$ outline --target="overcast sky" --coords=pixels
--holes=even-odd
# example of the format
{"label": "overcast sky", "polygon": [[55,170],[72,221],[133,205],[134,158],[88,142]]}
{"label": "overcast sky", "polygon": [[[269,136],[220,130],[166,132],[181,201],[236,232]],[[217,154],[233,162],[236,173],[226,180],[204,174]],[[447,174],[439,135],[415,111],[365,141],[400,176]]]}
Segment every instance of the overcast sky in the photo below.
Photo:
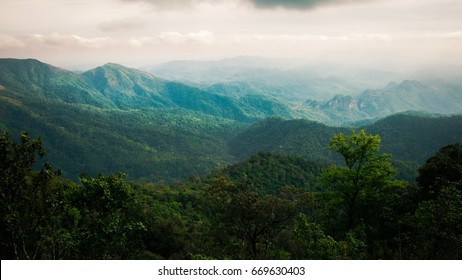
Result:
{"label": "overcast sky", "polygon": [[243,55],[256,55],[268,57],[292,57],[310,60],[328,60],[344,64],[381,65],[393,65],[401,67],[412,67],[430,65],[462,66],[462,1],[458,0],[218,0],[100,0],[96,1],[76,0],[1,0],[0,25],[0,57],[35,58],[61,67],[93,67],[110,61],[134,67],[181,59],[217,59]]}

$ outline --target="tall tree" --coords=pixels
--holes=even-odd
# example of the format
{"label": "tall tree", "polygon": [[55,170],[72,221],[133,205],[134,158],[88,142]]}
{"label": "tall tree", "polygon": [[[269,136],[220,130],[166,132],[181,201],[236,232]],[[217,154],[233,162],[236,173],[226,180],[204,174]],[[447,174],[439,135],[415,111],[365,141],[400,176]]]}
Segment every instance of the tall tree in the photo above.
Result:
{"label": "tall tree", "polygon": [[430,199],[437,198],[443,186],[449,182],[456,183],[462,181],[462,145],[458,143],[453,144],[442,147],[437,153],[429,158],[424,165],[419,168],[419,175],[416,180],[420,187],[421,187],[423,199]]}
{"label": "tall tree", "polygon": [[416,223],[415,256],[419,258],[436,259],[460,259],[462,256],[462,191],[462,147],[460,143],[456,143],[441,148],[436,154],[429,158],[423,166],[419,168],[419,175],[416,180],[420,188],[422,201],[419,204],[415,212],[414,222]]}
{"label": "tall tree", "polygon": [[[320,177],[319,183],[328,189],[338,194],[345,211],[347,230],[351,230],[358,223],[364,222],[367,214],[371,209],[366,205],[373,204],[378,198],[380,192],[391,186],[396,185],[397,182],[393,179],[397,173],[390,163],[390,155],[379,152],[380,145],[381,141],[379,135],[368,135],[363,129],[358,133],[352,131],[351,135],[346,136],[341,133],[334,136],[331,140],[327,148],[338,153],[344,158],[345,166],[332,166],[325,171]],[[362,205],[362,212],[358,211]]]}
{"label": "tall tree", "polygon": [[38,171],[33,171],[38,155],[39,159],[45,155],[39,138],[31,140],[27,132],[21,133],[20,142],[16,143],[5,129],[0,137],[0,213],[1,219],[0,232],[0,255],[2,259],[25,259],[46,258],[51,256],[48,251],[51,246],[49,237],[55,229],[52,223],[55,209],[53,201],[50,182],[60,172],[54,172],[51,166],[46,164]]}
{"label": "tall tree", "polygon": [[86,177],[81,178],[81,184],[68,192],[68,221],[69,231],[75,243],[73,250],[67,258],[90,259],[125,259],[133,257],[143,248],[141,234],[146,230],[140,214],[140,209],[131,186],[125,182],[125,174],[120,173],[115,175],[105,176],[100,174],[96,178]]}
{"label": "tall tree", "polygon": [[296,192],[289,188],[276,195],[261,195],[251,190],[251,186],[244,184],[236,184],[225,178],[221,177],[215,179],[208,190],[207,197],[211,219],[214,226],[212,233],[217,242],[222,244],[221,248],[225,248],[224,255],[218,257],[246,259],[268,258],[275,238],[284,228],[291,224],[298,210],[298,200]]}

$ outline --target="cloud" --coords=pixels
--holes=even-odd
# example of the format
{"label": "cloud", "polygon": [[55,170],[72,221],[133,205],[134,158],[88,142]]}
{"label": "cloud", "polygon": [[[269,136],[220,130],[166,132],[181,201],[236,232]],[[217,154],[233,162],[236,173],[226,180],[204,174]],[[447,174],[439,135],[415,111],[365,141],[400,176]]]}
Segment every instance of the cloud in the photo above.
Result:
{"label": "cloud", "polygon": [[127,45],[131,47],[141,48],[147,45],[153,44],[156,40],[156,38],[145,36],[144,37],[132,38],[127,41],[126,44]]}
{"label": "cloud", "polygon": [[100,29],[105,32],[111,32],[121,30],[131,30],[141,28],[145,26],[145,22],[141,19],[137,17],[131,17],[133,18],[116,19],[108,21],[102,22],[99,26]]}
{"label": "cloud", "polygon": [[20,40],[14,37],[4,34],[0,34],[0,49],[17,48],[21,48],[25,47],[25,44]]}
{"label": "cloud", "polygon": [[254,5],[259,8],[276,8],[280,7],[290,9],[297,9],[304,10],[326,5],[343,4],[359,2],[372,1],[374,0],[248,0]]}
{"label": "cloud", "polygon": [[132,47],[136,47],[139,48],[144,46],[143,42],[140,40],[132,38],[133,39],[131,39],[127,42],[127,46],[128,45]]}
{"label": "cloud", "polygon": [[433,38],[442,39],[462,39],[462,31],[452,31],[454,32],[449,32],[437,34],[430,34],[424,35],[429,39],[435,39]]}
{"label": "cloud", "polygon": [[154,5],[155,7],[163,9],[181,9],[193,7],[204,3],[215,4],[224,4],[232,2],[247,5],[249,4],[257,8],[265,9],[280,8],[306,10],[326,5],[344,4],[371,1],[377,1],[375,0],[119,0],[125,2],[143,2]]}
{"label": "cloud", "polygon": [[337,40],[344,41],[360,41],[365,42],[363,41],[380,42],[390,42],[396,39],[396,38],[389,34],[377,33],[358,33],[356,34],[349,34],[338,37],[337,36]]}
{"label": "cloud", "polygon": [[107,37],[87,38],[72,34],[73,35],[62,35],[58,33],[53,34],[49,35],[36,34],[30,37],[31,39],[43,44],[51,46],[62,47],[72,47],[74,46],[88,48],[104,48],[111,39]]}
{"label": "cloud", "polygon": [[256,34],[235,35],[234,43],[238,43],[251,40],[260,42],[264,41],[271,42],[294,43],[301,43],[324,42],[344,42],[348,41],[355,42],[389,42],[395,40],[396,38],[389,34],[375,33],[360,33],[337,35],[306,34]]}
{"label": "cloud", "polygon": [[183,34],[178,32],[162,32],[162,33],[158,35],[158,39],[166,43],[175,44],[197,43],[208,44],[212,43],[214,40],[214,35],[212,32],[204,30],[200,30],[202,31]]}
{"label": "cloud", "polygon": [[189,8],[202,3],[206,2],[211,3],[215,2],[216,3],[224,2],[226,0],[214,0],[216,1],[208,0],[121,0],[119,1],[128,2],[144,2],[153,5],[158,8],[165,9],[176,9]]}
{"label": "cloud", "polygon": [[327,35],[309,34],[253,34],[249,37],[256,41],[265,41],[284,42],[289,43],[304,42],[323,41],[332,40],[332,37],[326,36]]}

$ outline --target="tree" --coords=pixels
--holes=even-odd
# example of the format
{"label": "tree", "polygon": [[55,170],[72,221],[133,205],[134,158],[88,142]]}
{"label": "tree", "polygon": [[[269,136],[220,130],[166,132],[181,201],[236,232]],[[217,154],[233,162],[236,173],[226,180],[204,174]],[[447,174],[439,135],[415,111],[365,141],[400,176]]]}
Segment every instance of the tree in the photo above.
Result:
{"label": "tree", "polygon": [[131,186],[125,182],[126,174],[119,173],[115,175],[105,176],[101,174],[95,178],[87,177],[81,178],[81,184],[68,191],[67,200],[67,229],[74,242],[74,247],[67,258],[90,259],[126,259],[134,257],[143,247],[141,233],[145,231],[145,227],[142,221],[140,207],[136,201],[134,192]]}
{"label": "tree", "polygon": [[345,240],[337,241],[330,236],[325,234],[320,225],[309,220],[304,214],[300,213],[296,218],[296,221],[294,227],[294,242],[296,246],[295,255],[297,259],[341,259],[363,259],[366,255],[366,245],[357,232],[353,231],[349,231],[345,236]]}
{"label": "tree", "polygon": [[462,243],[462,181],[457,183],[451,182],[446,182],[441,188],[438,197],[430,200],[422,201],[418,206],[415,213],[415,248],[414,257],[426,259],[462,259]]}
{"label": "tree", "polygon": [[[353,130],[350,136],[345,136],[341,133],[334,136],[331,140],[327,148],[340,154],[344,158],[345,166],[332,166],[325,171],[320,177],[319,181],[323,186],[337,194],[339,197],[346,215],[346,222],[347,230],[351,230],[358,223],[362,223],[367,214],[371,209],[367,206],[376,202],[379,197],[381,192],[398,183],[392,179],[396,176],[396,171],[392,166],[390,162],[390,155],[378,152],[379,150],[381,141],[379,136],[367,135],[365,131],[361,130],[358,134]],[[359,213],[359,206],[363,206],[362,213]],[[358,220],[358,218],[363,218],[363,220]]]}
{"label": "tree", "polygon": [[81,185],[64,180],[49,164],[44,164],[40,170],[34,170],[37,158],[45,155],[39,138],[31,140],[26,131],[21,134],[20,143],[13,141],[6,130],[0,137],[0,193],[1,197],[0,258],[5,259],[86,259],[129,258],[134,256],[142,247],[141,233],[144,229],[137,203],[131,186],[124,182],[125,175],[119,174],[106,177],[100,174],[97,178],[86,177],[81,179]]}
{"label": "tree", "polygon": [[38,171],[33,170],[38,155],[39,159],[45,155],[39,138],[31,140],[27,132],[21,133],[19,144],[13,140],[5,129],[0,137],[0,193],[1,197],[0,208],[1,214],[0,237],[0,252],[2,259],[27,259],[44,258],[52,256],[53,244],[49,237],[53,235],[56,225],[53,218],[57,205],[54,200],[51,182],[60,173],[53,171],[51,165],[46,164]]}
{"label": "tree", "polygon": [[273,249],[273,243],[277,235],[285,228],[292,223],[295,216],[298,211],[298,199],[293,197],[298,195],[290,189],[286,189],[277,195],[261,195],[251,190],[251,186],[244,184],[236,184],[221,176],[220,178],[215,178],[207,192],[207,197],[211,219],[214,226],[212,230],[212,235],[224,252],[219,258],[228,258],[251,259],[271,258],[270,253]]}
{"label": "tree", "polygon": [[421,200],[415,212],[415,229],[416,233],[415,244],[415,256],[420,258],[435,259],[460,259],[462,248],[462,155],[462,148],[459,142],[441,148],[436,154],[429,158],[423,166],[419,168],[419,175],[416,180],[420,188],[421,194],[420,196]]}
{"label": "tree", "polygon": [[449,182],[456,183],[462,181],[462,146],[459,142],[455,144],[449,145],[443,147],[434,155],[428,159],[424,165],[419,168],[419,175],[416,180],[421,188],[422,194],[422,198],[424,200],[437,198],[444,185]]}

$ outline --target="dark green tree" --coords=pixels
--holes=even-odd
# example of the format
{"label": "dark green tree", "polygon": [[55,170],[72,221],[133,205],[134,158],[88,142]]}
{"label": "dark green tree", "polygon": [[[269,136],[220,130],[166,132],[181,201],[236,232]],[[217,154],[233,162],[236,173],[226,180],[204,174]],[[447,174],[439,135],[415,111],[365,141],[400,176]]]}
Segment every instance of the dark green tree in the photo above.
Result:
{"label": "dark green tree", "polygon": [[0,252],[2,259],[21,259],[52,258],[53,243],[51,237],[55,229],[54,217],[55,211],[58,207],[54,202],[54,197],[51,183],[57,176],[59,172],[55,172],[50,165],[46,164],[39,170],[33,170],[37,160],[45,155],[39,138],[31,140],[27,132],[21,133],[20,142],[15,142],[5,130],[0,137],[0,192],[1,198],[0,209],[1,213],[0,238]]}
{"label": "dark green tree", "polygon": [[416,237],[414,241],[414,257],[429,259],[458,259],[462,258],[462,150],[460,143],[457,143],[443,147],[433,156],[429,158],[423,166],[419,168],[419,174],[417,180],[421,193],[420,197],[422,200],[418,206],[414,217]]}
{"label": "dark green tree", "polygon": [[366,243],[353,231],[348,232],[344,240],[338,241],[324,232],[320,225],[308,219],[304,214],[300,213],[296,218],[296,221],[294,227],[294,241],[293,241],[295,249],[295,258],[300,259],[320,259],[324,260],[333,259],[362,259],[366,257]]}
{"label": "dark green tree", "polygon": [[126,174],[119,173],[115,175],[105,176],[100,174],[96,178],[86,177],[81,178],[81,183],[68,192],[67,221],[68,231],[75,245],[68,258],[87,259],[126,259],[135,257],[143,248],[141,235],[145,230],[141,214],[140,207],[135,198],[135,194],[131,186],[125,182]]}
{"label": "dark green tree", "polygon": [[274,242],[277,235],[288,226],[291,225],[295,216],[298,212],[298,200],[293,196],[294,194],[290,189],[284,190],[277,195],[261,195],[251,190],[251,186],[244,184],[235,184],[227,179],[223,178],[215,178],[210,187],[207,194],[207,199],[209,202],[209,210],[213,226],[212,235],[224,253],[218,258],[253,259],[271,258],[276,254],[285,254],[282,252],[275,252]]}
{"label": "dark green tree", "polygon": [[363,210],[367,210],[367,204],[373,204],[383,190],[400,184],[394,178],[397,172],[390,163],[390,154],[379,153],[380,143],[380,136],[367,135],[365,131],[361,130],[358,134],[353,130],[351,135],[345,136],[341,133],[332,138],[327,148],[338,153],[344,158],[345,166],[332,166],[325,171],[320,177],[319,181],[326,189],[338,194],[345,212],[347,229],[351,230],[356,224],[364,222],[365,215]]}
{"label": "dark green tree", "polygon": [[446,184],[451,182],[456,183],[462,181],[462,146],[459,142],[455,144],[449,145],[443,147],[434,155],[428,159],[424,165],[418,169],[419,174],[416,180],[421,188],[422,194],[422,199],[426,200],[429,199],[437,198],[441,190]]}

